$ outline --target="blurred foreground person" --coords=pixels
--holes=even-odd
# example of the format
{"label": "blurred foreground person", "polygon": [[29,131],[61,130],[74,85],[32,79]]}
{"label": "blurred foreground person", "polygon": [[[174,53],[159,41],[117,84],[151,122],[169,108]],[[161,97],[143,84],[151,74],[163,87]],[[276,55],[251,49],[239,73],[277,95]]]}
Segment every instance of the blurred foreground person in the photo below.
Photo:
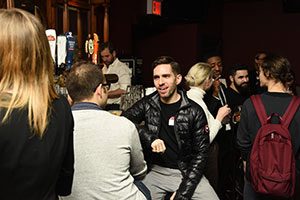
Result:
{"label": "blurred foreground person", "polygon": [[44,29],[39,20],[29,13],[23,10],[15,9],[0,10],[0,16],[1,25],[0,34],[0,149],[0,193],[1,199],[20,200],[53,200],[57,199],[57,195],[69,195],[71,191],[74,168],[73,167],[74,160],[73,151],[73,120],[70,107],[67,101],[64,97],[58,97],[54,89],[53,82],[54,67],[49,45]]}

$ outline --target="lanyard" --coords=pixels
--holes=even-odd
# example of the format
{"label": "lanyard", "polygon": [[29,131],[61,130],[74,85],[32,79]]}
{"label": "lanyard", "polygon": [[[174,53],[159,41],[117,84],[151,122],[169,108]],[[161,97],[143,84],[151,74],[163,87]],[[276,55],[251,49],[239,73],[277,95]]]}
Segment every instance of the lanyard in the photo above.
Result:
{"label": "lanyard", "polygon": [[227,104],[226,96],[225,95],[221,85],[220,85],[219,89],[218,96],[221,102],[221,104],[223,107],[226,103]]}

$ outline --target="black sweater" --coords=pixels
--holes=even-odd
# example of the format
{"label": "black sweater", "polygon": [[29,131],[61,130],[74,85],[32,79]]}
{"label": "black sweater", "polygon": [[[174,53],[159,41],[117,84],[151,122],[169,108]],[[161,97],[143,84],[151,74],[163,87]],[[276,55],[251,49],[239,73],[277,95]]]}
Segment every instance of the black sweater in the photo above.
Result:
{"label": "black sweater", "polygon": [[[237,137],[237,143],[238,147],[241,151],[243,160],[248,161],[250,153],[256,134],[258,130],[261,126],[255,110],[252,103],[250,99],[247,99],[243,105],[241,115],[241,120],[238,128]],[[292,98],[292,96],[286,93],[275,93],[268,92],[262,94],[262,100],[266,111],[268,116],[272,113],[277,113],[282,116],[285,112]],[[299,174],[300,171],[300,150],[299,152],[300,144],[300,110],[299,107],[289,127],[292,142],[294,147],[294,151],[296,156],[296,167]]]}
{"label": "black sweater", "polygon": [[[0,120],[0,199],[7,200],[52,200],[56,199],[56,195],[66,195],[70,194],[71,190],[74,170],[73,166],[74,162],[73,143],[73,117],[69,106],[65,98],[61,98],[54,101],[52,105],[52,111],[50,117],[50,122],[45,133],[41,139],[30,131],[28,123],[27,110],[13,110],[9,122],[2,124]],[[0,108],[0,119],[4,118]]]}

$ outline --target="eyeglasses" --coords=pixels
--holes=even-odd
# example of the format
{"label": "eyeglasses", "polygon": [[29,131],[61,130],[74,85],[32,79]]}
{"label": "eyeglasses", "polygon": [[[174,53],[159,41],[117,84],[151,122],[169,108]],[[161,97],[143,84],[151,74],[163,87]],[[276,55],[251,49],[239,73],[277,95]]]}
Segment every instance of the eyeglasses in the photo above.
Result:
{"label": "eyeglasses", "polygon": [[105,87],[108,91],[110,88],[111,84],[109,83],[105,83],[101,84],[101,87]]}
{"label": "eyeglasses", "polygon": [[100,86],[99,85],[103,88],[106,88],[106,90],[109,90],[111,85],[110,83],[101,83],[95,87],[94,91],[95,93],[96,89]]}

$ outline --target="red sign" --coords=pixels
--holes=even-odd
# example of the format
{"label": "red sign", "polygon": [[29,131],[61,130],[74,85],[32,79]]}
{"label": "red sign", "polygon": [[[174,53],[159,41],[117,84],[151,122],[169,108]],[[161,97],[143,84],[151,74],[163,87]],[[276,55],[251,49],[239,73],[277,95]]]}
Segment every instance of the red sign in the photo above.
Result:
{"label": "red sign", "polygon": [[152,14],[156,15],[160,15],[161,17],[161,3],[162,2],[158,1],[153,0],[152,5]]}

